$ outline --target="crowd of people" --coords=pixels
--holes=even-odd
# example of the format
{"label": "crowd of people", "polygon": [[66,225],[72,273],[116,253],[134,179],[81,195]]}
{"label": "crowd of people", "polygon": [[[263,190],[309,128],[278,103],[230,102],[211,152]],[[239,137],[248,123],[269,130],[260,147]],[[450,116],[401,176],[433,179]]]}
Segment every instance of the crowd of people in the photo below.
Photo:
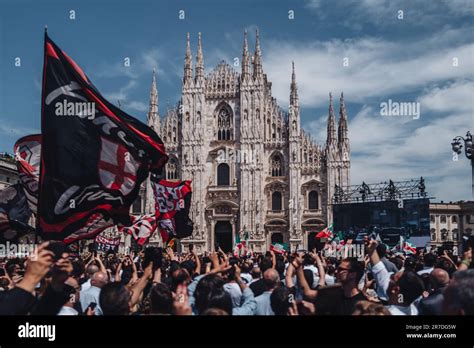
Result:
{"label": "crowd of people", "polygon": [[474,315],[474,273],[471,247],[458,258],[445,251],[420,251],[412,256],[392,252],[375,240],[366,239],[364,258],[346,257],[326,257],[324,251],[315,250],[276,254],[272,251],[240,257],[220,250],[200,255],[193,251],[178,254],[169,248],[159,251],[150,262],[146,249],[136,254],[125,255],[114,253],[101,254],[86,252],[80,256],[73,256],[65,252],[55,253],[49,241],[39,245],[34,253],[25,259],[17,258],[0,260],[0,315],[258,315]]}

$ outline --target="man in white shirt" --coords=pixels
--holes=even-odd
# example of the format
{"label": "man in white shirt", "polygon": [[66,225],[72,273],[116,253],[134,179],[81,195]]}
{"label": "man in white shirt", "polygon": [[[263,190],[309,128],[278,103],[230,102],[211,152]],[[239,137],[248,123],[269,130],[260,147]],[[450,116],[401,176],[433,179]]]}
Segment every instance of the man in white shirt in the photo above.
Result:
{"label": "man in white shirt", "polygon": [[394,315],[418,315],[418,311],[416,307],[413,303],[416,299],[420,297],[424,290],[424,284],[421,278],[415,272],[408,270],[401,271],[390,275],[380,258],[376,250],[377,241],[371,240],[367,248],[372,266],[372,271],[377,285],[388,300],[388,304],[387,309]]}
{"label": "man in white shirt", "polygon": [[88,278],[88,280],[81,285],[81,291],[85,291],[89,289],[91,285],[91,279],[94,274],[99,271],[99,267],[97,265],[93,264],[89,265],[88,265],[86,269],[86,274]]}
{"label": "man in white shirt", "polygon": [[92,276],[91,281],[91,286],[89,289],[80,292],[80,301],[82,309],[85,312],[88,306],[92,303],[96,303],[96,307],[95,312],[96,315],[102,315],[102,311],[99,304],[99,299],[101,288],[107,284],[108,278],[107,274],[101,271],[98,271]]}
{"label": "man in white shirt", "polygon": [[270,297],[273,291],[279,284],[280,280],[278,272],[274,269],[269,269],[264,272],[263,278],[266,290],[264,293],[254,299],[257,303],[257,308],[255,314],[258,315],[274,315],[271,305]]}
{"label": "man in white shirt", "polygon": [[80,290],[81,288],[78,283],[76,279],[72,277],[69,277],[65,282],[65,284],[70,286],[75,289],[74,290],[75,292],[71,294],[70,298],[68,300],[62,307],[58,313],[58,315],[63,316],[74,316],[79,314],[77,310],[74,308],[75,304],[79,301],[80,295]]}
{"label": "man in white shirt", "polygon": [[435,255],[431,253],[428,253],[424,255],[423,260],[424,265],[423,269],[417,272],[418,275],[421,275],[426,273],[430,274],[433,271],[436,260],[437,259]]}

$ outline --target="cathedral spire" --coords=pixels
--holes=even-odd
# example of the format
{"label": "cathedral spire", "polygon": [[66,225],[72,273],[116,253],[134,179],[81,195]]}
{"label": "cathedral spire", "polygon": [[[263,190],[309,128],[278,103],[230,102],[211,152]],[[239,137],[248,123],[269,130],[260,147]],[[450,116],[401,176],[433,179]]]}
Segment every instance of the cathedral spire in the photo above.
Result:
{"label": "cathedral spire", "polygon": [[263,75],[263,72],[261,58],[261,53],[260,44],[259,31],[257,27],[256,32],[256,42],[254,58],[253,65],[253,72],[254,78],[257,78]]}
{"label": "cathedral spire", "polygon": [[295,70],[295,66],[293,61],[292,63],[292,80],[291,84],[290,101],[290,105],[297,106],[298,106],[298,95],[297,88]]}
{"label": "cathedral spire", "polygon": [[343,93],[341,91],[340,104],[340,110],[339,115],[340,115],[338,127],[338,142],[341,143],[347,140],[348,140],[348,131],[347,118],[347,114],[345,106]]}
{"label": "cathedral spire", "polygon": [[242,80],[249,76],[250,72],[250,60],[248,46],[247,34],[247,30],[245,28],[244,35],[243,55],[242,62]]}
{"label": "cathedral spire", "polygon": [[185,58],[184,75],[184,82],[190,80],[192,77],[192,57],[190,45],[190,36],[188,31],[187,35],[186,52]]}
{"label": "cathedral spire", "polygon": [[201,32],[199,32],[198,35],[198,45],[196,61],[196,72],[195,74],[196,80],[204,77],[204,65],[202,47],[201,36]]}
{"label": "cathedral spire", "polygon": [[332,93],[329,93],[329,111],[328,115],[327,134],[327,146],[336,142],[336,135],[335,122],[336,124],[335,117],[333,107]]}
{"label": "cathedral spire", "polygon": [[158,106],[158,92],[156,82],[156,76],[155,67],[153,70],[152,79],[152,83],[150,92],[150,96],[149,109],[147,120],[148,120],[148,125],[152,127],[155,131],[159,131],[159,129],[155,129],[160,127],[160,120]]}

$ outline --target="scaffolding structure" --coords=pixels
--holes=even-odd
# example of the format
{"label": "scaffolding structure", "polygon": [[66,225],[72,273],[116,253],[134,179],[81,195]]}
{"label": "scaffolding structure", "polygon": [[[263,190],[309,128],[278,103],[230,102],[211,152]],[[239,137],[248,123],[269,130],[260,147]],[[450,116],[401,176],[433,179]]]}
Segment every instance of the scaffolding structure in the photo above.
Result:
{"label": "scaffolding structure", "polygon": [[373,184],[367,184],[363,182],[359,185],[354,185],[342,187],[335,184],[335,192],[332,198],[332,204],[339,204],[371,202],[392,201],[400,201],[406,199],[416,199],[427,198],[428,194],[427,194],[423,176],[419,179],[413,179],[405,181],[391,181]]}

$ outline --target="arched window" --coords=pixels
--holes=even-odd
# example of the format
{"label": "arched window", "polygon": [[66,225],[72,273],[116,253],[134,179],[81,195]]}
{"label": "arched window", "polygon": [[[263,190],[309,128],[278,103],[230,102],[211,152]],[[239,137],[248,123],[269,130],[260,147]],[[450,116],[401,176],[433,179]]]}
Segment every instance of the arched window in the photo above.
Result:
{"label": "arched window", "polygon": [[453,229],[452,232],[452,236],[453,240],[458,240],[458,231],[459,233],[458,229]]}
{"label": "arched window", "polygon": [[446,223],[446,216],[445,215],[441,215],[440,220],[441,223]]}
{"label": "arched window", "polygon": [[452,223],[457,223],[457,216],[453,215],[452,218]]}
{"label": "arched window", "polygon": [[442,241],[446,241],[447,239],[448,232],[447,229],[443,229],[439,232],[441,232],[441,239]]}
{"label": "arched window", "polygon": [[311,191],[308,195],[308,209],[311,210],[316,210],[319,208],[319,204],[318,193],[315,191]]}
{"label": "arched window", "polygon": [[218,113],[218,140],[231,140],[232,138],[232,116],[230,111],[226,107],[222,107]]}
{"label": "arched window", "polygon": [[272,193],[272,210],[275,211],[281,211],[282,209],[282,193],[277,191]]}
{"label": "arched window", "polygon": [[176,142],[176,127],[173,127],[173,142]]}
{"label": "arched window", "polygon": [[224,163],[222,163],[218,165],[217,170],[217,185],[220,186],[229,186],[230,184],[230,169],[228,165]]}
{"label": "arched window", "polygon": [[276,155],[272,156],[270,166],[270,172],[271,176],[276,177],[283,176],[282,162],[281,158],[278,154],[274,154]]}
{"label": "arched window", "polygon": [[178,178],[178,164],[176,159],[174,158],[170,158],[170,159],[166,165],[166,179],[169,180],[177,180]]}

